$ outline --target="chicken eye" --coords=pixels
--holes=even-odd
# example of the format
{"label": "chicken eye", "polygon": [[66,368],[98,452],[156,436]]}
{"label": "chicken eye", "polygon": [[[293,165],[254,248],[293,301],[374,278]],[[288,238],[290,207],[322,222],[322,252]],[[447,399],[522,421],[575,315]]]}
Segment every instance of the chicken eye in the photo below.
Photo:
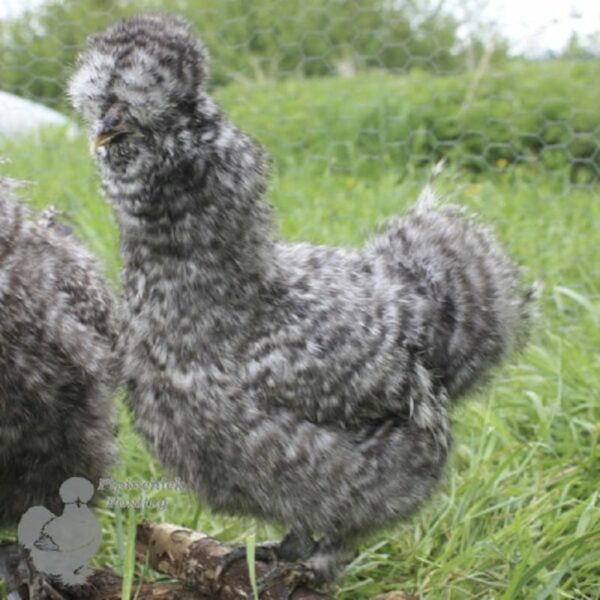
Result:
{"label": "chicken eye", "polygon": [[115,111],[115,112],[111,114],[111,124],[114,126],[118,126],[118,125],[122,124],[122,117],[119,113]]}

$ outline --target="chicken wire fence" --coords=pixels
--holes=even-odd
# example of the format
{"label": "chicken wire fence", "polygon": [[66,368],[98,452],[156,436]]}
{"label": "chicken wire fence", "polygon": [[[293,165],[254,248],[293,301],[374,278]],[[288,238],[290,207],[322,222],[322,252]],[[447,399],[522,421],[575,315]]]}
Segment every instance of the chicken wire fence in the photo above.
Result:
{"label": "chicken wire fence", "polygon": [[[445,1],[409,0],[179,0],[121,2],[117,0],[32,0],[31,5],[18,0],[5,0],[0,29],[2,44],[0,52],[0,136],[14,140],[44,122],[74,122],[65,94],[66,81],[85,38],[119,17],[145,9],[167,9],[190,18],[212,54],[212,90],[239,124],[252,132],[271,152],[280,171],[308,168],[317,173],[339,174],[345,181],[366,180],[392,173],[399,178],[427,169],[444,157],[448,166],[470,179],[514,170],[522,166],[557,181],[553,189],[560,195],[579,187],[596,190],[600,174],[600,116],[596,107],[600,91],[600,66],[595,39],[572,38],[562,51],[531,59],[520,56],[517,41],[508,41],[496,25],[481,18],[482,0],[453,5]],[[23,98],[43,105],[20,104]]]}

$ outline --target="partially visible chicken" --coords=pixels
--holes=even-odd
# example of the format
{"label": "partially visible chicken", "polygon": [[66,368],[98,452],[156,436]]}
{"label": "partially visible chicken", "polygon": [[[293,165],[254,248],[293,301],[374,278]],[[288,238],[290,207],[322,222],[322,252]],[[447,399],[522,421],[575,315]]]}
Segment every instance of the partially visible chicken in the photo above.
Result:
{"label": "partially visible chicken", "polygon": [[69,87],[74,105],[87,119],[104,190],[116,209],[122,232],[123,279],[128,316],[122,338],[130,402],[138,426],[164,465],[187,482],[212,509],[255,516],[285,524],[291,531],[277,550],[280,559],[300,560],[323,580],[333,577],[359,537],[413,513],[430,494],[442,476],[450,448],[450,411],[454,403],[513,348],[527,318],[528,292],[520,285],[520,275],[488,229],[453,207],[423,205],[398,218],[361,250],[281,242],[273,234],[271,210],[263,199],[267,178],[266,159],[258,144],[231,124],[205,91],[207,67],[206,51],[182,19],[152,14],[124,21],[91,38]]}
{"label": "partially visible chicken", "polygon": [[64,506],[57,492],[64,480],[74,476],[84,477],[96,485],[100,477],[106,474],[116,456],[116,427],[113,408],[113,392],[117,381],[118,363],[114,349],[117,331],[114,299],[97,263],[79,241],[64,230],[49,211],[37,222],[32,220],[26,208],[14,198],[8,181],[0,179],[0,525],[16,525],[23,514],[34,505],[42,505],[56,513]]}

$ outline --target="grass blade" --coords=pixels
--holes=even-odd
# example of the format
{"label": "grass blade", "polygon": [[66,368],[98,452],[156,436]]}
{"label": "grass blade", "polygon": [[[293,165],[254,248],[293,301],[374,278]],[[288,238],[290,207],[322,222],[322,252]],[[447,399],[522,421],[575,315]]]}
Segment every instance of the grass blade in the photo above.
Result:
{"label": "grass blade", "polygon": [[251,587],[254,599],[259,600],[258,592],[256,580],[256,562],[255,558],[256,542],[256,538],[255,534],[253,534],[246,539],[246,556]]}
{"label": "grass blade", "polygon": [[129,506],[128,510],[126,526],[125,551],[122,576],[123,576],[122,585],[122,592],[121,596],[123,600],[129,600],[131,596],[135,571],[135,553],[136,531],[136,523],[135,512],[133,508]]}

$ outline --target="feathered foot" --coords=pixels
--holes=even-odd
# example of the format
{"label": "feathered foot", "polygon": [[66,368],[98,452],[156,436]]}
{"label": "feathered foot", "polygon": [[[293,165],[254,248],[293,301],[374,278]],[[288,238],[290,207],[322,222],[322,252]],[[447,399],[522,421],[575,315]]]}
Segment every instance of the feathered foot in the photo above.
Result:
{"label": "feathered foot", "polygon": [[[235,548],[220,559],[216,572],[217,587],[223,575],[233,564],[239,560],[245,560],[247,557],[247,546],[240,546]],[[278,562],[276,550],[279,545],[277,542],[266,542],[255,547],[255,556],[256,560],[270,564]]]}
{"label": "feathered foot", "polygon": [[[306,559],[315,553],[318,547],[310,535],[291,531],[279,542],[265,542],[255,547],[255,556],[256,560],[274,565],[272,570],[262,579],[270,578],[272,571],[277,578],[281,572],[290,571],[290,563]],[[216,580],[218,586],[224,572],[239,560],[247,558],[247,546],[239,546],[224,556],[221,560],[217,569]],[[281,565],[281,570],[277,569],[281,563],[289,563]]]}
{"label": "feathered foot", "polygon": [[306,543],[307,537],[303,536],[293,538],[288,536],[281,543],[289,552],[286,558],[286,563],[282,561],[257,582],[259,597],[261,593],[275,585],[281,586],[285,589],[284,600],[290,599],[296,590],[303,587],[314,589],[332,586],[344,565],[351,560],[353,553],[350,546],[343,541],[327,538],[314,542],[310,537],[310,544]]}

